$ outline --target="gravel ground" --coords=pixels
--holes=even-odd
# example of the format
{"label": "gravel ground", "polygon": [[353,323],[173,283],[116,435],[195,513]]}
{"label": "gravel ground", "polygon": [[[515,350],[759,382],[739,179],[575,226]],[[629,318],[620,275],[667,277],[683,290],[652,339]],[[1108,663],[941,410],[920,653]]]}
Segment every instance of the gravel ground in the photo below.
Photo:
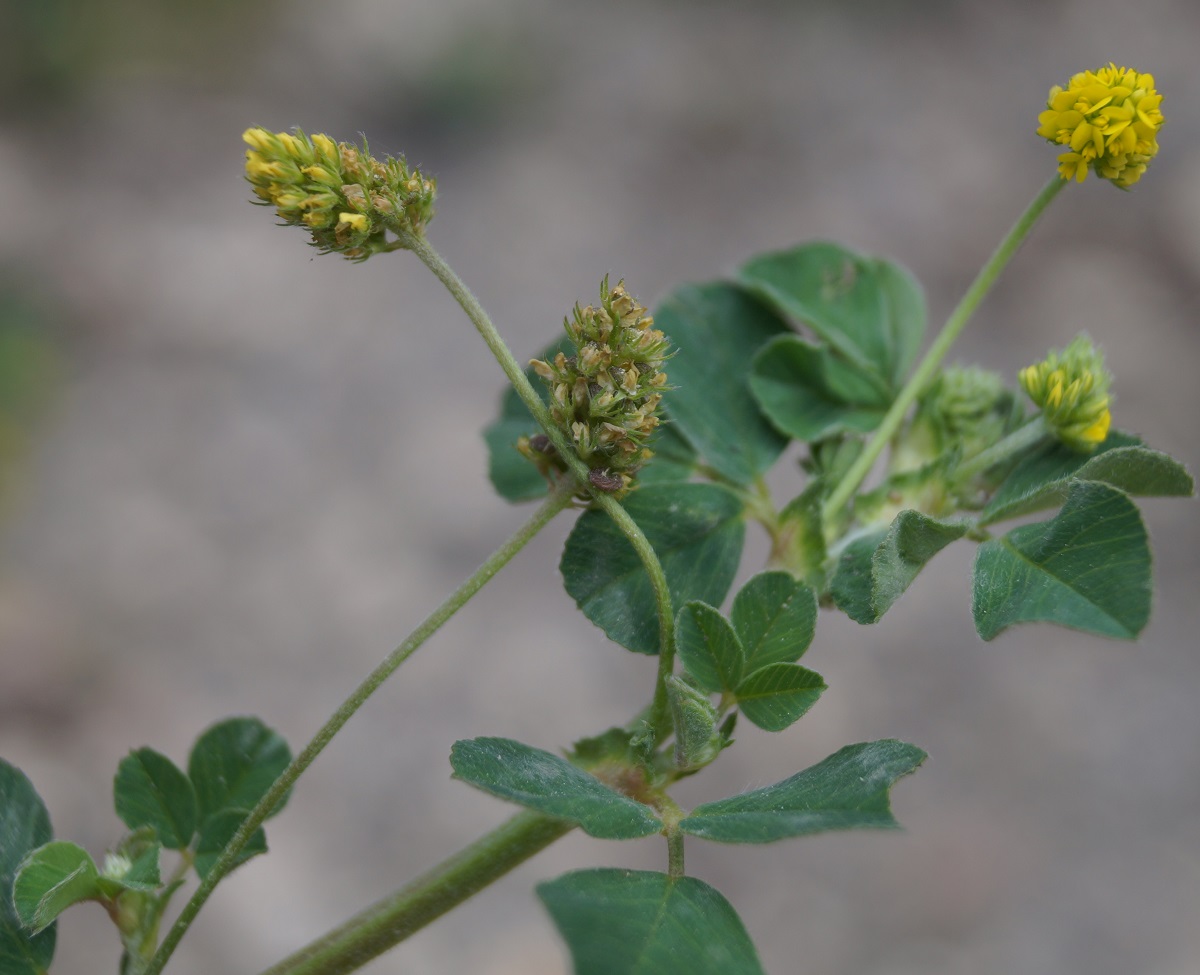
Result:
{"label": "gravel ground", "polygon": [[[492,416],[503,379],[448,297],[416,261],[399,254],[359,266],[317,255],[246,202],[238,134],[251,123],[369,137],[439,175],[442,206],[429,236],[476,291],[520,356],[555,336],[561,316],[611,271],[650,303],[680,283],[724,274],[754,252],[823,237],[907,263],[926,285],[933,321],[945,316],[991,247],[1053,168],[1054,151],[1031,133],[1048,85],[1112,58],[1156,73],[1168,121],[1160,159],[1128,195],[1091,180],[1060,198],[980,313],[957,354],[1009,374],[1085,327],[1105,349],[1116,378],[1116,422],[1197,467],[1200,258],[1200,8],[1189,2],[796,4],[305,1],[269,8],[260,45],[214,43],[204,68],[153,60],[98,75],[70,108],[0,122],[1,262],[60,309],[67,380],[0,531],[0,754],[24,768],[47,800],[57,831],[98,853],[118,835],[109,778],[126,749],[149,743],[182,761],[195,734],[225,714],[258,713],[299,747],[346,691],[525,517],[490,492],[479,430]],[[970,625],[967,547],[940,556],[879,629],[829,616],[806,660],[831,686],[805,722],[781,737],[754,732],[683,795],[688,803],[777,780],[849,742],[894,735],[924,746],[932,759],[895,793],[904,833],[820,837],[768,850],[689,844],[689,870],[722,889],[742,914],[770,972],[833,975],[1188,974],[1200,956],[1200,659],[1195,652],[1198,525],[1193,502],[1146,503],[1156,554],[1155,617],[1136,646],[1033,626],[983,645]],[[400,672],[318,762],[269,832],[273,853],[233,875],[177,953],[176,973],[254,973],[502,820],[508,808],[449,779],[446,755],[453,739],[495,733],[552,749],[624,718],[645,694],[654,664],[612,646],[574,611],[557,578],[561,518]],[[661,868],[661,843],[606,844],[573,835],[367,969],[371,972],[563,973],[566,956],[530,887],[569,868],[600,863]],[[85,906],[61,923],[55,975],[114,970],[117,953],[101,912]],[[779,465],[777,498],[796,490],[794,467]],[[750,545],[743,573],[762,563],[762,540]]]}

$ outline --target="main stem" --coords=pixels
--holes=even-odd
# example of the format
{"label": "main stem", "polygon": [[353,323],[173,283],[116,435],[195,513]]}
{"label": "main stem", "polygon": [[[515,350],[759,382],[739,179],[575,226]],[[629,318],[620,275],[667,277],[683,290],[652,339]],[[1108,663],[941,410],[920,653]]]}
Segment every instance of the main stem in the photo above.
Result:
{"label": "main stem", "polygon": [[824,510],[827,523],[846,505],[869,472],[885,447],[899,429],[909,408],[934,377],[944,358],[970,318],[1044,210],[1068,182],[1055,175],[1041,190],[1013,226],[978,274],[893,403],[869,442],[828,497]]}
{"label": "main stem", "polygon": [[391,674],[470,599],[556,515],[570,505],[576,487],[565,478],[521,528],[500,547],[365,678],[282,773],[250,813],[222,851],[220,856],[187,903],[143,975],[158,975],[192,922],[221,879],[230,871],[245,844],[282,800],[299,777],[354,714]]}
{"label": "main stem", "polygon": [[522,812],[397,892],[377,902],[332,931],[267,970],[263,975],[343,975],[367,963],[518,866],[572,829],[572,823],[531,812]]}
{"label": "main stem", "polygon": [[458,303],[490,349],[517,393],[581,487],[589,491],[593,501],[611,517],[633,546],[647,572],[654,594],[659,621],[659,665],[650,720],[656,744],[660,742],[671,732],[671,717],[665,680],[673,672],[675,655],[672,601],[665,574],[655,552],[644,534],[620,503],[611,496],[591,486],[588,476],[589,472],[537,393],[479,301],[454,271],[424,237],[397,229],[397,243],[414,253],[444,285]]}

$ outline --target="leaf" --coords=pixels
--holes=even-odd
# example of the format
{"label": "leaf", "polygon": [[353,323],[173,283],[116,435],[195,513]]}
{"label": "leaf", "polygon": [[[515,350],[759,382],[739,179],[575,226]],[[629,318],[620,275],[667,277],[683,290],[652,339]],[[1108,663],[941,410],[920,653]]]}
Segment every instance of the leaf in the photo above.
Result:
{"label": "leaf", "polygon": [[888,335],[887,344],[890,348],[891,378],[894,387],[902,386],[921,349],[927,322],[927,311],[923,289],[915,277],[901,265],[877,258],[873,263],[885,307],[884,320]]}
{"label": "leaf", "polygon": [[573,872],[537,886],[537,892],[571,951],[576,975],[765,975],[743,924],[726,899],[712,887],[692,877],[672,878],[663,873],[614,869],[592,869]]}
{"label": "leaf", "polygon": [[18,868],[30,851],[49,842],[53,835],[47,810],[29,779],[16,767],[0,758],[0,971],[7,975],[43,975],[53,959],[56,942],[56,925],[52,924],[35,937],[23,929],[12,899],[13,881]]}
{"label": "leaf", "polygon": [[766,571],[753,576],[735,596],[731,616],[733,627],[741,641],[745,656],[745,668],[748,673],[770,663],[793,663],[805,653],[814,636],[817,613],[817,599],[814,591],[785,571]]}
{"label": "leaf", "polygon": [[[194,861],[195,870],[202,880],[207,877],[219,858],[220,854],[249,814],[249,810],[227,808],[204,819],[196,843]],[[265,832],[260,826],[250,837],[235,859],[234,867],[239,866],[255,856],[267,852]]]}
{"label": "leaf", "polygon": [[805,324],[850,362],[878,376],[894,389],[900,386],[922,341],[926,318],[924,298],[917,282],[899,266],[858,254],[834,244],[818,242],[755,257],[739,270],[740,283],[794,321]]}
{"label": "leaf", "polygon": [[853,619],[860,623],[875,622],[878,618],[872,605],[873,584],[872,559],[888,534],[888,529],[876,529],[851,541],[842,552],[838,560],[830,586],[830,593],[835,605]]}
{"label": "leaf", "polygon": [[927,756],[921,749],[900,741],[887,739],[847,746],[816,765],[774,785],[699,806],[679,824],[682,831],[714,841],[734,843],[765,843],[824,831],[863,828],[898,828],[889,805],[889,790],[899,778],[916,770]]}
{"label": "leaf", "polygon": [[793,663],[771,663],[751,673],[735,688],[738,706],[747,719],[762,729],[773,732],[782,731],[795,722],[815,704],[827,686],[819,674]]}
{"label": "leaf", "polygon": [[945,547],[965,534],[968,524],[942,522],[910,509],[899,513],[886,531],[873,533],[855,541],[844,550],[832,581],[831,592],[836,605],[857,622],[867,624],[876,623],[905,591],[928,561]]}
{"label": "leaf", "polygon": [[101,897],[98,871],[90,855],[76,844],[64,841],[52,841],[28,853],[17,869],[13,887],[13,901],[19,921],[35,936],[52,923],[62,911],[76,903]]}
{"label": "leaf", "polygon": [[591,836],[609,839],[627,839],[647,836],[661,831],[664,825],[649,807],[609,788],[592,776],[557,756],[510,739],[485,737],[455,742],[451,752],[451,763],[456,777],[490,794],[513,801],[546,814],[576,823]]}
{"label": "leaf", "polygon": [[[745,533],[742,502],[732,492],[713,484],[675,484],[649,485],[634,492],[623,502],[628,513],[643,531],[660,559],[675,606],[695,599],[717,605],[724,599],[736,573]],[[616,642],[637,653],[658,653],[659,627],[653,590],[640,558],[617,526],[601,510],[586,511],[577,521],[566,542],[560,566],[566,589],[586,616]]]}
{"label": "leaf", "polygon": [[[498,494],[510,502],[517,502],[543,497],[548,491],[548,484],[534,465],[517,451],[516,444],[520,437],[537,433],[540,428],[514,388],[510,384],[501,396],[500,417],[482,432],[488,450],[488,469],[489,477]],[[552,359],[561,349],[573,354],[574,344],[565,335],[545,348],[535,358],[545,360]],[[526,368],[525,375],[544,402],[548,400],[549,392],[545,384],[531,368]]]}
{"label": "leaf", "polygon": [[114,802],[117,814],[132,831],[144,826],[152,827],[165,848],[180,850],[188,846],[195,832],[197,815],[195,791],[189,779],[165,756],[148,747],[131,752],[120,763],[114,781]]}
{"label": "leaf", "polygon": [[655,312],[656,325],[670,337],[676,352],[666,367],[671,386],[667,407],[680,432],[721,475],[739,484],[746,484],[770,467],[788,443],[761,414],[748,386],[751,363],[758,349],[774,336],[787,332],[786,324],[764,306],[734,286],[722,282],[681,287],[669,296]]}
{"label": "leaf", "polygon": [[160,853],[163,845],[156,841],[148,845],[133,861],[124,875],[116,880],[120,885],[127,889],[150,891],[156,890],[162,883],[160,871]]}
{"label": "leaf", "polygon": [[1148,621],[1151,595],[1150,554],[1146,533],[1137,508],[1124,493],[1097,481],[1072,481],[1062,511],[1052,520],[1016,528],[1000,539],[985,542],[978,551],[974,568],[974,619],[979,636],[988,641],[1014,623],[1041,621],[1123,639],[1134,639]]}
{"label": "leaf", "polygon": [[880,379],[848,363],[825,346],[814,345],[794,335],[776,337],[759,351],[753,362],[749,386],[760,408],[778,430],[790,437],[806,441],[818,440],[840,432],[867,432],[873,430],[883,418],[890,400],[888,391]]}
{"label": "leaf", "polygon": [[[196,795],[200,832],[205,834],[207,821],[225,809],[252,809],[291,761],[290,749],[282,737],[255,718],[232,718],[213,725],[198,738],[189,757],[188,774]],[[286,795],[270,815],[279,813],[286,802]]]}
{"label": "leaf", "polygon": [[683,605],[676,618],[676,635],[677,651],[686,670],[704,691],[718,693],[733,690],[741,679],[745,658],[742,646],[731,624],[713,607],[703,602],[693,601]]}
{"label": "leaf", "polygon": [[1000,486],[981,513],[979,523],[984,525],[1061,505],[1067,494],[1071,479],[1103,482],[1134,496],[1190,496],[1194,490],[1194,483],[1186,468],[1165,454],[1145,447],[1129,435],[1113,432],[1094,454],[1088,455],[1073,451],[1058,443],[1047,444],[1020,462]]}

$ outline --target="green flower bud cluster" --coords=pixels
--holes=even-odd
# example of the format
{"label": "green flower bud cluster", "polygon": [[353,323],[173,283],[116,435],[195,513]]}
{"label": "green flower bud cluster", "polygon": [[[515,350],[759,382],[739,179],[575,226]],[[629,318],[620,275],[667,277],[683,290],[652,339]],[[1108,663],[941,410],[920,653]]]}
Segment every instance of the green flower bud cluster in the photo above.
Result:
{"label": "green flower bud cluster", "polygon": [[[897,441],[890,464],[890,473],[909,475],[922,470],[943,481],[945,476],[944,461],[954,452],[953,464],[969,460],[995,444],[1019,426],[1023,419],[1023,410],[1015,394],[1006,388],[1001,375],[976,367],[947,366],[938,376],[922,396],[912,422]],[[938,496],[936,507],[948,499]]]}
{"label": "green flower bud cluster", "polygon": [[1111,423],[1109,388],[1112,376],[1105,367],[1103,355],[1086,335],[1080,334],[1062,351],[1054,350],[1041,362],[1020,370],[1019,379],[1022,387],[1041,411],[1047,428],[1063,443],[1077,451],[1090,452],[1106,439]]}
{"label": "green flower bud cluster", "polygon": [[945,369],[922,400],[917,420],[928,423],[933,432],[939,452],[957,447],[961,450],[961,460],[969,459],[995,444],[1020,424],[1022,412],[1016,397],[1005,385],[1000,374],[975,367],[950,366]]}
{"label": "green flower bud cluster", "polygon": [[[638,469],[653,453],[644,445],[660,422],[658,410],[668,377],[660,368],[667,357],[669,342],[662,332],[653,328],[653,317],[625,290],[623,281],[610,289],[607,276],[601,286],[600,306],[575,307],[572,317],[563,321],[567,335],[576,348],[575,356],[559,352],[552,361],[532,360],[530,364],[551,390],[550,411],[554,420],[572,442],[581,460],[589,467],[591,485],[616,494],[629,488]],[[522,438],[517,447],[549,477],[552,470],[566,470],[544,436]]]}
{"label": "green flower bud cluster", "polygon": [[732,729],[720,725],[720,714],[707,695],[678,676],[668,676],[666,680],[669,701],[674,722],[675,734],[674,760],[676,768],[682,771],[695,771],[711,763],[725,747],[732,743],[727,732]]}
{"label": "green flower bud cluster", "polygon": [[251,148],[246,152],[245,175],[263,205],[272,205],[284,223],[308,228],[321,253],[338,252],[353,260],[364,260],[374,253],[395,249],[384,234],[388,230],[420,234],[433,215],[436,181],[409,167],[404,158],[386,157],[382,162],[371,156],[365,143],[361,146],[337,143],[324,134],[276,133],[257,127],[245,131],[242,138]]}

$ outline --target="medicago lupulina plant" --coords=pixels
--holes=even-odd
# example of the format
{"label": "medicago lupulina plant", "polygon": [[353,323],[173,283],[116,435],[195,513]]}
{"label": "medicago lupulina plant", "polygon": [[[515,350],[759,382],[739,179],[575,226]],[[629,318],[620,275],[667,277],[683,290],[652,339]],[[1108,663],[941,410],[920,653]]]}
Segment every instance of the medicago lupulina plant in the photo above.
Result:
{"label": "medicago lupulina plant", "polygon": [[[436,182],[404,161],[323,136],[248,129],[245,173],[259,202],[308,232],[319,251],[360,261],[393,251],[411,251],[444,283],[493,353],[511,384],[487,437],[492,484],[506,500],[539,502],[531,518],[366,678],[296,757],[274,731],[251,717],[222,721],[199,735],[184,769],[149,747],[122,758],[114,780],[115,812],[129,830],[98,865],[81,846],[52,838],[49,816],[28,778],[0,762],[0,960],[5,975],[45,975],[51,963],[58,914],[74,903],[95,900],[108,911],[120,935],[124,975],[158,975],[219,880],[265,847],[263,823],[282,808],[299,776],[370,694],[557,514],[580,510],[561,557],[563,583],[586,617],[626,650],[659,658],[649,700],[558,755],[501,737],[458,741],[450,752],[454,776],[525,810],[423,876],[271,967],[269,975],[334,975],[355,970],[576,827],[604,839],[664,836],[666,871],[579,870],[537,888],[582,975],[753,975],[763,970],[740,919],[720,893],[685,871],[685,841],[761,844],[834,829],[894,827],[889,790],[926,758],[916,746],[891,739],[852,744],[780,783],[684,809],[671,798],[673,784],[704,769],[733,743],[737,721],[782,733],[816,704],[826,684],[801,663],[823,608],[876,624],[938,551],[959,540],[976,545],[972,615],[985,641],[1018,622],[1053,624],[1133,640],[1147,623],[1151,595],[1150,550],[1134,495],[1191,496],[1194,482],[1182,465],[1112,425],[1111,377],[1099,350],[1082,334],[1021,371],[1015,385],[984,369],[943,366],[947,352],[1038,216],[1069,183],[1093,175],[1125,189],[1138,181],[1157,152],[1161,98],[1150,75],[1110,65],[1052,88],[1036,132],[1065,148],[1055,174],[1008,233],[923,355],[926,310],[919,286],[900,266],[825,242],[752,257],[730,279],[682,287],[649,312],[624,282],[604,278],[597,303],[573,307],[559,337],[525,367],[513,356],[477,300],[427,241]],[[794,497],[777,509],[763,477],[794,439],[805,446]],[[728,600],[750,521],[770,536],[769,562]],[[169,902],[194,872],[199,884],[161,939]]]}

